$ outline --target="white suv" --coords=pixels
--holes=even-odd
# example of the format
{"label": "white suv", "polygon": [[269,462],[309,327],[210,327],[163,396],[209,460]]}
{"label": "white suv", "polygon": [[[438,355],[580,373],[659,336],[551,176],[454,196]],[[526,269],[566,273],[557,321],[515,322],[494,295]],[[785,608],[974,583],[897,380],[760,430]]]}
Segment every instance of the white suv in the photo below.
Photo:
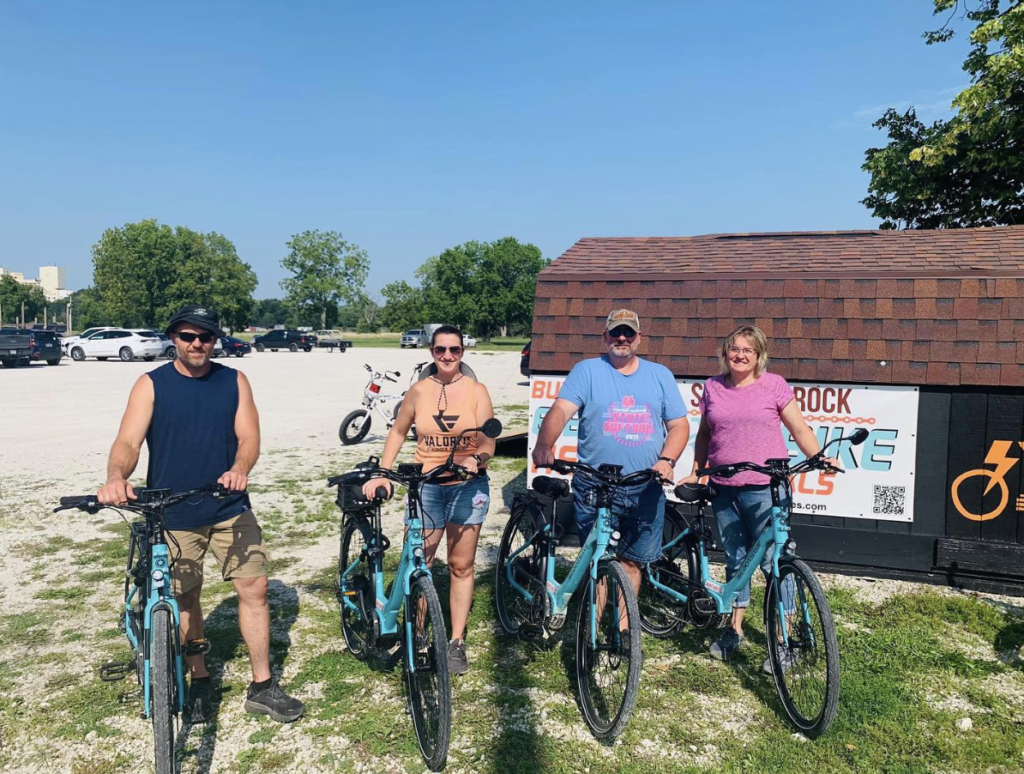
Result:
{"label": "white suv", "polygon": [[86,338],[82,338],[68,345],[70,357],[76,361],[82,361],[89,357],[94,357],[99,360],[106,360],[112,357],[116,357],[123,361],[130,361],[138,357],[150,361],[164,354],[164,344],[160,339],[152,335],[144,335],[124,329],[114,328],[97,332]]}

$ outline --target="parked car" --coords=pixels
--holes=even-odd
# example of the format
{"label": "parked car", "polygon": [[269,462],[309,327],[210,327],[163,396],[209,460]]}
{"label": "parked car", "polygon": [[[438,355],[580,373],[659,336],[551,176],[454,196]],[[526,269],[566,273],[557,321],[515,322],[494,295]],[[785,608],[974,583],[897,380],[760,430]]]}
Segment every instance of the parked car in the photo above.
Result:
{"label": "parked car", "polygon": [[353,346],[352,341],[344,338],[341,331],[336,329],[324,329],[316,332],[319,347],[323,348],[327,348],[330,353],[335,348],[337,348],[343,353],[349,348]]}
{"label": "parked car", "polygon": [[521,353],[521,362],[520,369],[522,376],[529,377],[531,373],[530,366],[530,356],[532,340],[527,342]]}
{"label": "parked car", "polygon": [[160,340],[162,347],[161,356],[171,360],[175,359],[176,355],[176,351],[175,346],[168,335],[160,331],[149,329],[126,329],[147,338],[156,338]]}
{"label": "parked car", "polygon": [[476,347],[477,345],[477,339],[472,335],[467,333],[463,333],[463,344],[465,348]]}
{"label": "parked car", "polygon": [[301,349],[307,352],[311,351],[317,344],[317,337],[311,333],[306,333],[296,330],[274,329],[263,335],[253,337],[252,345],[259,353],[267,349],[274,351],[285,349],[295,352]]}
{"label": "parked car", "polygon": [[410,347],[415,348],[422,346],[423,344],[424,331],[421,329],[410,329],[403,334],[400,341],[400,348]]}
{"label": "parked car", "polygon": [[247,341],[230,336],[225,336],[220,338],[219,342],[225,355],[232,355],[240,358],[247,354],[251,353],[252,347]]}
{"label": "parked car", "polygon": [[71,345],[83,339],[88,338],[101,331],[116,329],[115,326],[95,326],[87,329],[80,334],[61,338],[60,343],[62,349],[65,355],[70,355],[70,349]]}
{"label": "parked car", "polygon": [[31,362],[31,354],[33,345],[31,334],[27,331],[15,328],[0,328],[0,362],[4,367],[11,368],[27,365]]}
{"label": "parked car", "polygon": [[70,357],[77,362],[93,356],[98,360],[106,360],[112,357],[116,357],[123,361],[130,361],[136,358],[141,358],[147,361],[151,361],[165,353],[164,343],[154,335],[145,335],[128,330],[116,328],[97,332],[70,345]]}
{"label": "parked car", "polygon": [[30,335],[31,352],[30,359],[36,361],[44,361],[49,365],[58,365],[63,355],[58,335],[53,330],[31,330]]}

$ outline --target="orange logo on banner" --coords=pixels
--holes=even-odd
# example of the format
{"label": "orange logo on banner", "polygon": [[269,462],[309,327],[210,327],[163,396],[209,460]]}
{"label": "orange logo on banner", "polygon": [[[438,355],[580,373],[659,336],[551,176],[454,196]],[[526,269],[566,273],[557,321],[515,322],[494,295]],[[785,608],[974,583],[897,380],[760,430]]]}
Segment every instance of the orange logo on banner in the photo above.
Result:
{"label": "orange logo on banner", "polygon": [[[984,464],[996,466],[993,471],[982,468],[970,470],[962,474],[954,480],[951,490],[953,503],[962,516],[973,521],[986,521],[997,517],[1007,505],[1009,498],[1009,489],[1005,481],[1005,476],[1016,464],[1019,458],[1008,456],[1014,441],[993,441],[985,460]],[[961,484],[968,479],[977,476],[991,478],[983,493],[983,497],[998,484],[1001,494],[999,504],[993,510],[979,514],[968,511],[961,502],[958,491]],[[1017,442],[1024,450],[1024,441]]]}

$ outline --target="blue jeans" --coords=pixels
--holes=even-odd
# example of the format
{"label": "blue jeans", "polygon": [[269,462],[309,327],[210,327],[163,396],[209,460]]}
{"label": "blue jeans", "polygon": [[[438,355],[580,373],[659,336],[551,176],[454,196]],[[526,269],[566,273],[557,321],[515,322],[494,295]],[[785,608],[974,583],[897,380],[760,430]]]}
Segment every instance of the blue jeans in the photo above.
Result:
{"label": "blue jeans", "polygon": [[[723,549],[726,555],[726,579],[730,582],[764,526],[770,519],[772,504],[770,485],[724,486],[714,482],[713,487],[717,493],[712,502],[712,507],[717,523]],[[794,596],[795,590],[792,578],[787,578],[782,587],[782,599],[785,612],[795,611]],[[740,592],[734,603],[734,607],[745,608],[750,604],[750,586],[748,582]],[[770,577],[772,569],[771,558],[773,547],[769,546],[760,565],[766,579]],[[783,494],[781,505],[786,508],[788,502]]]}
{"label": "blue jeans", "polygon": [[[661,484],[654,482],[646,485],[616,490],[611,507],[613,528],[620,532],[620,539],[616,551],[618,557],[640,563],[649,563],[657,560],[661,553],[665,513],[665,495]],[[578,474],[573,481],[575,516],[580,544],[583,546],[596,522],[597,512],[594,496],[595,485]]]}

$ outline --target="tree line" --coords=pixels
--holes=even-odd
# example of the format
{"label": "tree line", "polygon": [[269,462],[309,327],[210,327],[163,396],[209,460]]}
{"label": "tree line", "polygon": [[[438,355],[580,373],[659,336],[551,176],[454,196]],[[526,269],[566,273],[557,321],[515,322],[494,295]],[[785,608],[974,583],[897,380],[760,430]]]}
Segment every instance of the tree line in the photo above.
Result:
{"label": "tree line", "polygon": [[[149,219],[106,230],[92,249],[93,285],[72,294],[72,324],[79,330],[96,325],[161,328],[177,308],[189,302],[210,306],[220,313],[224,326],[233,330],[250,326],[339,327],[361,331],[401,330],[434,322],[447,322],[471,329],[478,337],[530,334],[536,276],[547,263],[536,246],[509,237],[492,242],[466,242],[428,259],[414,274],[414,284],[401,280],[388,283],[378,295],[365,290],[371,261],[367,252],[335,231],[308,230],[291,236],[280,264],[289,274],[280,284],[283,298],[254,299],[257,278],[251,266],[241,259],[232,241],[217,232],[203,233]],[[7,276],[0,285],[0,301],[4,308],[34,291],[26,305],[26,319],[37,319],[46,301],[40,290],[19,285]],[[53,303],[50,317],[63,320],[66,301]]]}

